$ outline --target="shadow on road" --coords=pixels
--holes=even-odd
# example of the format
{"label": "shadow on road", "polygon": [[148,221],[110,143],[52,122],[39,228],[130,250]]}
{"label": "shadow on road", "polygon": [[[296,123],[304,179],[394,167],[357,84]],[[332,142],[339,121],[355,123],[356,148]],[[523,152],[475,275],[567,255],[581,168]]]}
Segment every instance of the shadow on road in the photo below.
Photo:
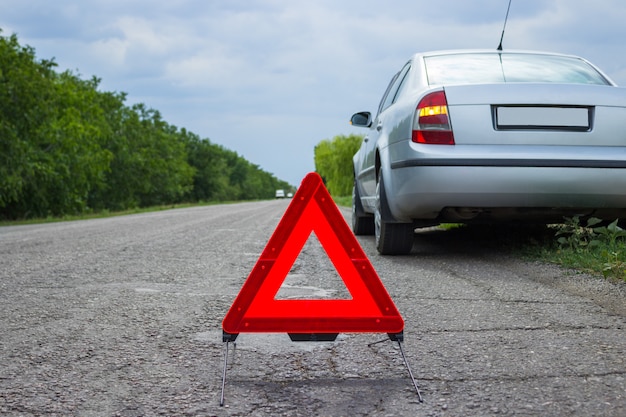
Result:
{"label": "shadow on road", "polygon": [[500,253],[508,253],[521,250],[540,245],[547,245],[554,241],[554,230],[542,225],[463,225],[450,227],[436,227],[416,230],[412,255],[461,254],[482,253],[486,251]]}

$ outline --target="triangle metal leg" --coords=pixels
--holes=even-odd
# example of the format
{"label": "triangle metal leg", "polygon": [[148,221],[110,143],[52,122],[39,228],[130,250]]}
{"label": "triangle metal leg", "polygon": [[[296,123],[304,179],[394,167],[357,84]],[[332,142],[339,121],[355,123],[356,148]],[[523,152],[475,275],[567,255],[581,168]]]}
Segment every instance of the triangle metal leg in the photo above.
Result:
{"label": "triangle metal leg", "polygon": [[234,334],[223,331],[222,333],[223,337],[222,337],[224,344],[225,349],[224,354],[224,364],[222,376],[222,381],[220,402],[220,406],[224,406],[225,396],[225,385],[227,368],[228,364],[229,349],[229,345],[232,341],[233,345],[233,358],[235,353],[236,347],[236,341],[238,334]]}
{"label": "triangle metal leg", "polygon": [[406,357],[402,346],[402,342],[399,340],[397,340],[400,351],[406,367],[408,371],[413,384],[417,394],[419,402],[423,404],[423,399],[421,395],[419,387],[413,374]]}
{"label": "triangle metal leg", "polygon": [[423,399],[419,387],[413,374],[403,349],[402,343],[404,339],[403,332],[398,333],[388,333],[388,339],[385,339],[371,343],[366,346],[370,347],[382,343],[386,342],[387,340],[396,341],[398,344],[406,369],[407,369],[413,385],[415,389],[420,403],[423,403]]}
{"label": "triangle metal leg", "polygon": [[[229,345],[232,341],[226,341],[224,345],[225,346],[224,355],[224,363],[222,377],[222,381],[220,401],[220,406],[224,406],[225,400],[225,389],[226,375],[228,363],[229,349]],[[233,357],[236,347],[236,342],[233,342]]]}

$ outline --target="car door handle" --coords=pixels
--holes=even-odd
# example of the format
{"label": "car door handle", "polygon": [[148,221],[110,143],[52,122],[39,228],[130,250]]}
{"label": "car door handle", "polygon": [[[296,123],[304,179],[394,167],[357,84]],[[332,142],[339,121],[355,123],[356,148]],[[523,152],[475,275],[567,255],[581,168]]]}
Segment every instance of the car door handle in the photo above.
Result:
{"label": "car door handle", "polygon": [[369,140],[369,137],[367,136],[365,137],[364,137],[363,141],[366,142],[370,141]]}
{"label": "car door handle", "polygon": [[382,122],[378,123],[378,124],[376,128],[377,131],[381,131],[382,129]]}

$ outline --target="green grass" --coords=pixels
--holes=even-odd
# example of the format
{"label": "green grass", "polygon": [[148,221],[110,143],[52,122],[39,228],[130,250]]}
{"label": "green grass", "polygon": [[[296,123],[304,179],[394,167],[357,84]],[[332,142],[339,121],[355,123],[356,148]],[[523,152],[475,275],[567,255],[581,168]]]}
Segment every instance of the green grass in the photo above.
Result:
{"label": "green grass", "polygon": [[578,217],[564,219],[564,224],[552,225],[548,228],[554,232],[554,240],[545,245],[529,246],[530,252],[539,259],[576,269],[596,274],[601,274],[606,278],[613,279],[626,282],[626,231],[619,226],[617,220],[607,225],[603,225],[598,219],[591,218],[582,223]]}
{"label": "green grass", "polygon": [[349,207],[351,207],[352,203],[352,197],[350,196],[332,196],[333,199],[338,206]]}
{"label": "green grass", "polygon": [[88,212],[80,214],[59,216],[60,217],[50,216],[43,218],[22,219],[14,220],[0,220],[0,227],[7,226],[37,224],[61,222],[68,221],[83,220],[121,216],[141,213],[154,212],[180,208],[196,207],[223,204],[233,204],[243,201],[230,201],[226,202],[187,203],[174,204],[146,207],[129,209],[120,211],[113,211],[105,210],[94,212]]}

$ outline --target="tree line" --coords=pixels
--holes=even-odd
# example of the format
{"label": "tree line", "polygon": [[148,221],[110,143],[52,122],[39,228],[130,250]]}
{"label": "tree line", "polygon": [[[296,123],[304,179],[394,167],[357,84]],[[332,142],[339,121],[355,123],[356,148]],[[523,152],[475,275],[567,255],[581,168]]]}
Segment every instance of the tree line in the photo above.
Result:
{"label": "tree line", "polygon": [[164,121],[159,112],[142,104],[126,105],[126,93],[99,91],[99,78],[83,79],[71,71],[57,72],[54,60],[37,60],[33,47],[20,45],[16,35],[0,36],[0,219],[15,219],[79,214],[88,211],[116,210],[176,203],[272,198],[276,189],[292,189],[291,185],[246,160],[236,153],[184,129],[180,129]]}
{"label": "tree line", "polygon": [[336,136],[332,139],[326,139],[317,144],[314,149],[314,159],[316,171],[323,179],[330,193],[334,196],[351,196],[354,176],[352,157],[358,151],[364,136],[354,134],[349,136],[341,135]]}

